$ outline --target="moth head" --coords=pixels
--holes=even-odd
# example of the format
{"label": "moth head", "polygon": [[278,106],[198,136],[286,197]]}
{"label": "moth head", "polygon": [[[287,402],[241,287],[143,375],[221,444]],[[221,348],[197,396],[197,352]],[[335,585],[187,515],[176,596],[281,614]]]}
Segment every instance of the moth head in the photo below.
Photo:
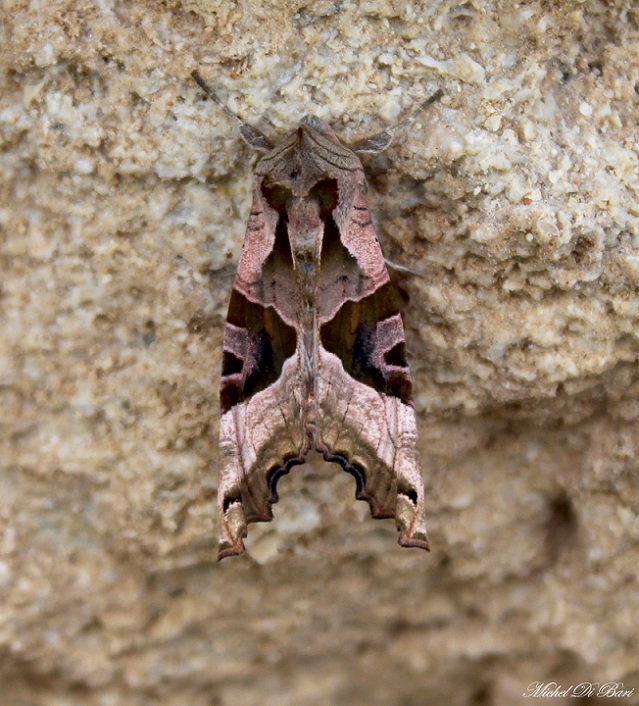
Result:
{"label": "moth head", "polygon": [[318,134],[322,136],[332,143],[342,146],[345,146],[337,135],[329,125],[314,115],[306,115],[301,120],[298,127],[298,131]]}
{"label": "moth head", "polygon": [[[386,149],[390,144],[393,138],[393,130],[387,130],[359,141],[349,146],[352,151],[356,153],[379,153]],[[312,115],[306,115],[301,121],[299,125],[301,129],[307,127],[326,136],[333,141],[340,142],[340,140],[332,129],[318,118]]]}
{"label": "moth head", "polygon": [[314,130],[322,133],[336,140],[336,136],[332,129],[324,122],[315,116],[310,114],[303,117],[299,124],[300,128],[309,127]]}

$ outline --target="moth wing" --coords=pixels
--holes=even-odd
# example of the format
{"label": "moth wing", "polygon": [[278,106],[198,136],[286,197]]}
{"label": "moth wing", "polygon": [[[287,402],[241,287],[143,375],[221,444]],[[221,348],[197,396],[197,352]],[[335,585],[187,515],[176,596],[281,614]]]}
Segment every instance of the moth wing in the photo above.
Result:
{"label": "moth wing", "polygon": [[[302,428],[299,377],[299,361],[295,323],[293,280],[285,277],[292,270],[281,262],[287,255],[285,232],[267,221],[260,194],[256,189],[252,211],[232,293],[224,332],[221,394],[220,445],[222,460],[218,491],[220,530],[219,558],[242,553],[248,523],[272,520],[271,504],[277,500],[276,480],[294,465],[303,462],[308,444]],[[275,278],[271,276],[273,269],[281,274]]]}
{"label": "moth wing", "polygon": [[404,329],[383,257],[364,197],[360,196],[349,211],[350,217],[341,225],[329,218],[322,251],[322,258],[319,359],[317,366],[317,390],[319,417],[317,446],[327,460],[337,462],[357,480],[357,498],[369,502],[373,518],[395,517],[400,534],[399,544],[429,549],[424,517],[424,488],[418,460],[416,419],[411,400],[411,379],[405,356]]}

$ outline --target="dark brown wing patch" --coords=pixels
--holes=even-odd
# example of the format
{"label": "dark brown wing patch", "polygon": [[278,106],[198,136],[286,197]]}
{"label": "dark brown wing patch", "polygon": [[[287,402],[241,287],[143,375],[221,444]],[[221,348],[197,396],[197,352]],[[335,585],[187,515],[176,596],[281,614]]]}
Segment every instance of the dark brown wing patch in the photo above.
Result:
{"label": "dark brown wing patch", "polygon": [[320,333],[323,347],[340,359],[345,370],[351,377],[385,394],[399,398],[402,402],[408,404],[411,398],[411,382],[405,355],[405,346],[403,338],[403,329],[391,283],[390,281],[360,301],[346,301],[332,320],[321,326]]}
{"label": "dark brown wing patch", "polygon": [[222,379],[220,392],[222,412],[226,412],[235,405],[249,399],[258,392],[265,389],[278,380],[281,374],[284,362],[295,353],[297,336],[294,328],[285,323],[274,308],[270,306],[266,307],[252,302],[235,288],[231,295],[224,337]]}

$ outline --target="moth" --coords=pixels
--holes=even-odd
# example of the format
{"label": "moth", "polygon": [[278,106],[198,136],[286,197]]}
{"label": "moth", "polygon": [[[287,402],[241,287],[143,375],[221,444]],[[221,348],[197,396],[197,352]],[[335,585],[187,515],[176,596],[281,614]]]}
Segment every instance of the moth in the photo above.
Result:
{"label": "moth", "polygon": [[[307,116],[283,139],[274,145],[262,134],[233,114],[194,70],[192,78],[238,124],[243,141],[262,154],[254,170],[253,200],[224,329],[221,387],[220,449],[223,461],[217,489],[220,533],[218,559],[243,553],[248,524],[273,519],[271,506],[278,500],[277,481],[295,465],[303,463],[312,448],[356,478],[356,498],[367,501],[373,518],[395,518],[401,546],[429,549],[424,516],[424,486],[418,459],[416,418],[411,401],[411,379],[406,360],[404,328],[369,209],[364,171],[356,152],[380,152],[389,145],[394,132],[390,129],[347,148],[329,127],[315,117]],[[419,108],[413,117],[442,94],[438,92]]]}

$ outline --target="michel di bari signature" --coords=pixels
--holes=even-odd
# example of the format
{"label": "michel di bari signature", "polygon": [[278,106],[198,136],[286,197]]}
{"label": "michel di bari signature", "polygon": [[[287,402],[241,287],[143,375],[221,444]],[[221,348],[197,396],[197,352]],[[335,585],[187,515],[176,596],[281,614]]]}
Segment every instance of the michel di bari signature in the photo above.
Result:
{"label": "michel di bari signature", "polygon": [[586,681],[575,684],[564,686],[555,682],[545,682],[533,681],[527,688],[523,695],[525,697],[550,698],[565,697],[609,697],[628,698],[633,696],[635,692],[635,688],[626,688],[622,682],[616,682],[612,681],[603,683]]}

